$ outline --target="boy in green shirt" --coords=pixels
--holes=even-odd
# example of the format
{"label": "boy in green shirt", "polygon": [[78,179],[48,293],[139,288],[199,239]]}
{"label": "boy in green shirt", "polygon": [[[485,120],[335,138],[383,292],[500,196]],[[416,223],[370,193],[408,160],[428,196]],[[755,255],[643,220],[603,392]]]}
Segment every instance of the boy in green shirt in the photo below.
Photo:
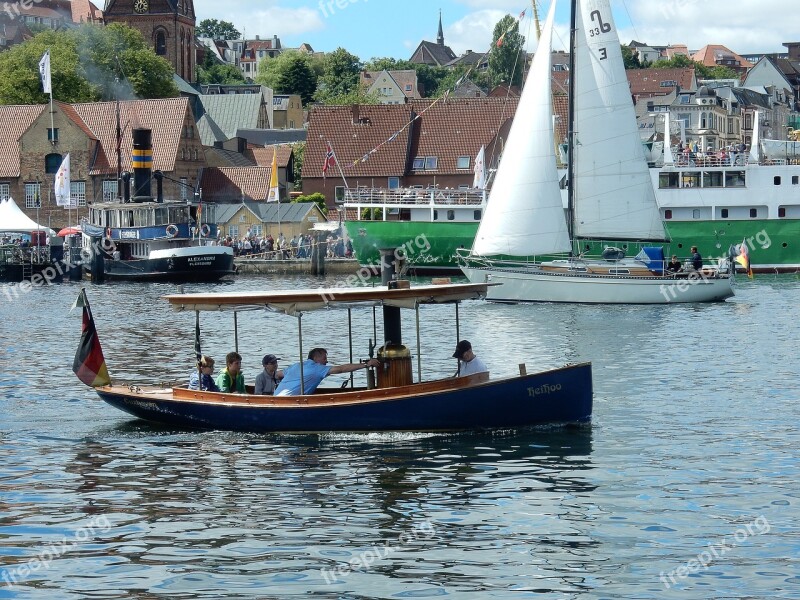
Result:
{"label": "boy in green shirt", "polygon": [[231,393],[246,393],[244,378],[241,372],[241,365],[242,357],[236,352],[231,352],[226,355],[226,367],[218,376],[216,382],[220,392]]}

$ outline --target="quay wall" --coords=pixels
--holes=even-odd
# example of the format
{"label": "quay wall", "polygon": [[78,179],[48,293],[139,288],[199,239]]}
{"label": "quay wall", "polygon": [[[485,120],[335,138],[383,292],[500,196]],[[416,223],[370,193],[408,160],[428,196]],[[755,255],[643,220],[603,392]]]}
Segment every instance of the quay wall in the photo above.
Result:
{"label": "quay wall", "polygon": [[[312,274],[312,261],[305,259],[287,259],[283,260],[248,258],[235,258],[234,262],[238,274]],[[359,262],[355,259],[339,259],[325,259],[324,264],[325,273],[333,275],[345,275],[356,274],[360,268]]]}

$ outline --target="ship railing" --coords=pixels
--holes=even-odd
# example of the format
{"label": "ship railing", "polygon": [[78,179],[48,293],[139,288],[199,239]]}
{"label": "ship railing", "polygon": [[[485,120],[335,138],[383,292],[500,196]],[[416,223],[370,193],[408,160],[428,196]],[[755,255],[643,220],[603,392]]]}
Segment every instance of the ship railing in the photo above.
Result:
{"label": "ship railing", "polygon": [[344,202],[345,206],[352,205],[364,206],[368,205],[385,206],[404,206],[435,205],[481,205],[484,201],[485,191],[478,189],[455,189],[443,188],[421,189],[409,188],[395,189],[373,188],[358,188],[345,191]]}
{"label": "ship railing", "polygon": [[[751,163],[749,152],[713,150],[704,152],[695,152],[676,146],[672,147],[673,163],[675,167],[714,167],[718,168],[727,167],[744,167]],[[657,166],[662,166],[666,163],[662,159]]]}

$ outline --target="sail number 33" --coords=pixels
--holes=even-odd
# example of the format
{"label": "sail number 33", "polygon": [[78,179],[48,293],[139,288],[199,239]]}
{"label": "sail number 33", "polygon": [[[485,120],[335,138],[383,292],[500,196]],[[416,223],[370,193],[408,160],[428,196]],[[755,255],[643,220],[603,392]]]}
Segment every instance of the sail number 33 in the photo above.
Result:
{"label": "sail number 33", "polygon": [[590,37],[595,37],[601,35],[601,33],[606,33],[610,32],[612,28],[610,24],[603,21],[602,16],[599,10],[595,10],[590,13],[590,20],[593,22],[597,21],[597,27],[590,28],[589,31]]}

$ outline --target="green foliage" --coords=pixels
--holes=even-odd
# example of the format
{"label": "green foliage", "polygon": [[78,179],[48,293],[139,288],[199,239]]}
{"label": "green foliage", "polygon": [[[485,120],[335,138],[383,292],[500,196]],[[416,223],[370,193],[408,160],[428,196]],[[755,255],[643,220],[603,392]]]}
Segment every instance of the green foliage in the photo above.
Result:
{"label": "green foliage", "polygon": [[240,69],[232,65],[215,64],[208,67],[197,66],[197,77],[198,83],[205,84],[236,84],[245,83],[246,80]]}
{"label": "green foliage", "polygon": [[274,58],[266,58],[259,62],[257,74],[255,78],[255,82],[271,88],[277,93],[300,95],[304,104],[311,102],[317,89],[318,76],[314,69],[313,62],[308,55],[295,51],[286,51]]}
{"label": "green foliage", "polygon": [[340,94],[335,96],[325,95],[325,99],[321,103],[328,105],[352,105],[356,104],[363,105],[375,105],[380,104],[380,95],[377,91],[368,94],[364,88],[359,88],[350,92]]}
{"label": "green foliage", "polygon": [[[489,77],[492,86],[505,82],[512,85],[522,86],[523,74],[526,64],[526,55],[524,51],[525,38],[519,32],[519,23],[510,15],[506,15],[496,24],[493,34],[493,42],[489,57]],[[502,45],[498,48],[497,41],[505,34]]]}
{"label": "green foliage", "polygon": [[294,190],[302,190],[302,169],[304,162],[304,156],[306,148],[306,142],[299,142],[292,145],[294,159],[293,162],[293,170]]}
{"label": "green foliage", "polygon": [[442,82],[452,73],[452,70],[444,67],[412,63],[409,61],[386,57],[382,58],[373,58],[364,65],[364,70],[370,71],[415,70],[417,75],[419,91],[422,97],[437,97],[444,93],[442,86]]}
{"label": "green foliage", "polygon": [[232,23],[225,21],[220,21],[216,19],[203,19],[196,28],[196,36],[210,38],[216,40],[236,40],[241,38],[240,32],[236,29]]}
{"label": "green foliage", "polygon": [[352,93],[360,91],[360,72],[363,66],[359,58],[340,47],[325,56],[323,60],[323,74],[320,78],[318,88],[314,99],[327,104],[334,104],[336,99],[346,97]]}
{"label": "green foliage", "polygon": [[694,68],[698,79],[737,79],[741,78],[737,72],[727,67],[721,66],[709,67],[684,55],[677,55],[670,59],[661,59],[651,64],[652,68]]}
{"label": "green foliage", "polygon": [[295,198],[290,201],[293,203],[316,203],[324,215],[327,215],[327,208],[325,200],[325,196],[321,193],[315,193],[308,195],[302,195]]}
{"label": "green foliage", "polygon": [[639,69],[643,67],[639,60],[638,54],[635,54],[632,49],[628,46],[623,44],[621,47],[624,65],[625,69]]}
{"label": "green foliage", "polygon": [[50,99],[42,91],[37,63],[48,48],[51,56],[51,78],[54,98],[67,103],[88,102],[113,99],[175,97],[179,93],[172,79],[173,69],[167,61],[157,56],[147,45],[139,32],[120,24],[113,24],[108,26],[84,25],[74,29],[42,32],[31,39],[0,54],[0,104],[42,104]]}

